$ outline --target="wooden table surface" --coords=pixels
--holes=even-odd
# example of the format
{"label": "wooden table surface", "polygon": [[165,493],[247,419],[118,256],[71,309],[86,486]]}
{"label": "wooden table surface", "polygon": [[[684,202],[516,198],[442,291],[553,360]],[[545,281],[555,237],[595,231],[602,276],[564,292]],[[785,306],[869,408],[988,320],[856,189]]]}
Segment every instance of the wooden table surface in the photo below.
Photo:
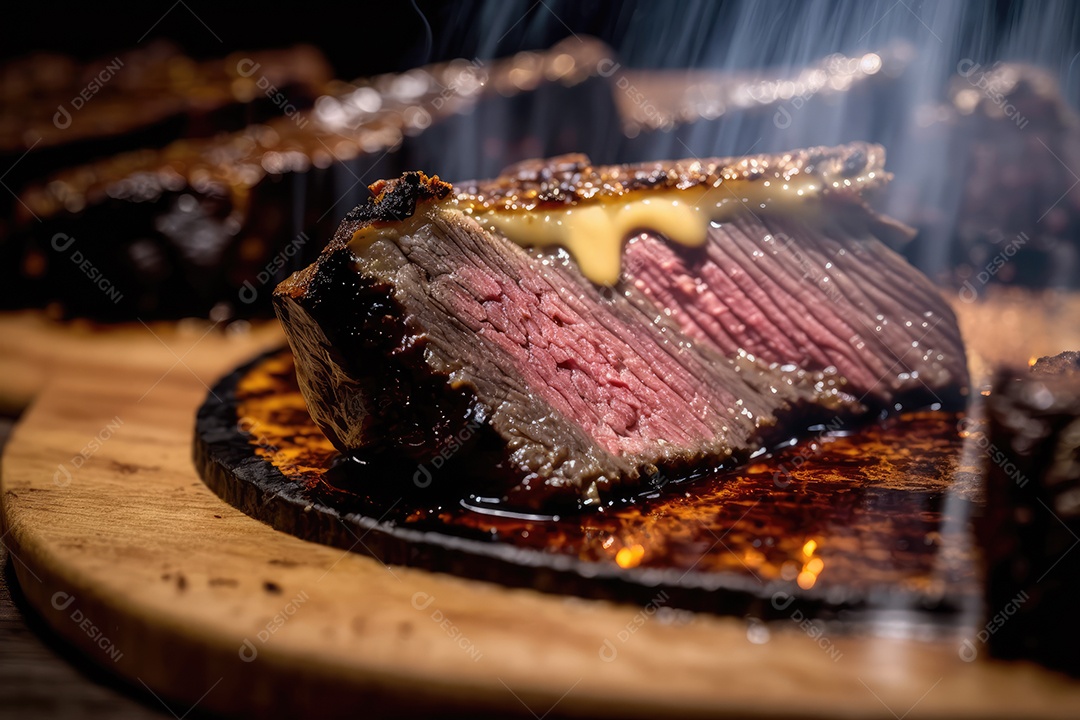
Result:
{"label": "wooden table surface", "polygon": [[[64,717],[93,718],[117,718],[123,720],[156,719],[174,717],[173,712],[148,693],[128,687],[88,662],[41,622],[23,600],[14,573],[15,559],[7,552],[5,543],[0,542],[0,718],[23,718],[27,720]],[[0,453],[15,422],[11,418],[0,418]],[[186,718],[207,717],[197,710]],[[175,715],[184,714],[181,708]]]}
{"label": "wooden table surface", "polygon": [[[14,566],[18,561],[0,550],[0,562],[4,571],[0,580],[0,718],[87,717],[200,717],[202,709],[166,705],[144,688],[127,684],[95,669],[45,626],[22,599],[22,593],[14,582]],[[995,348],[1003,357],[985,358],[989,361],[1016,360],[1021,349],[1038,354],[1078,346],[1077,325],[1061,324],[1062,315],[1073,318],[1080,309],[1080,298],[1074,297],[1056,312],[1048,313],[1047,328],[1033,328],[1030,316],[1017,310],[1015,302],[1003,303],[1003,307],[981,306],[961,309],[961,322],[969,341],[987,326],[986,317],[994,317],[994,335],[1001,338]],[[31,397],[36,379],[53,376],[60,369],[49,365],[50,357],[13,364],[15,356],[0,357],[0,370],[10,383],[14,375],[20,375],[19,387],[26,387]],[[1053,338],[1055,347],[1033,347],[1019,339],[1033,334]],[[11,421],[0,421],[0,439],[11,430]],[[24,347],[25,351],[41,349],[35,344]],[[1016,339],[1015,343],[1004,342],[1005,338]],[[9,337],[9,343],[18,339]]]}

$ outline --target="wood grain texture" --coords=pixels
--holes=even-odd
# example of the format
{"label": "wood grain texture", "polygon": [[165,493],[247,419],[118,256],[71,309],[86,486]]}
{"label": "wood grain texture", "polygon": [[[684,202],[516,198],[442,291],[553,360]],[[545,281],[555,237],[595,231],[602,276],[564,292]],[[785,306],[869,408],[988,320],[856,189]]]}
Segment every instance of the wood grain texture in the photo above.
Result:
{"label": "wood grain texture", "polygon": [[[75,718],[133,720],[159,720],[171,717],[170,708],[160,704],[147,692],[128,687],[126,681],[69,650],[63,638],[40,622],[32,608],[27,608],[15,576],[15,562],[0,545],[0,638],[0,704],[6,716],[27,719],[67,717]],[[194,712],[189,718],[199,717]]]}
{"label": "wood grain texture", "polygon": [[[11,558],[0,539],[0,706],[14,717],[30,719],[64,717],[99,718],[120,718],[124,720],[140,720],[170,717],[169,709],[159,705],[156,710],[119,691],[118,686],[123,682],[70,650],[63,639],[40,622],[32,608],[28,608],[15,577],[15,560]],[[10,418],[0,418],[0,454],[15,423]],[[147,695],[151,703],[157,702]]]}
{"label": "wood grain texture", "polygon": [[[103,667],[170,700],[178,715],[193,705],[221,712],[321,716],[456,714],[655,716],[971,717],[1076,717],[1080,712],[1080,684],[1025,663],[963,662],[956,642],[829,634],[812,638],[793,621],[752,628],[739,620],[659,612],[644,616],[638,607],[552,596],[399,567],[276,532],[218,500],[198,479],[190,459],[192,422],[209,383],[281,338],[272,327],[236,337],[199,327],[119,330],[102,334],[61,331],[17,316],[0,331],[8,364],[35,366],[45,375],[44,386],[14,432],[0,472],[4,541],[18,559],[14,564],[27,599],[50,625]],[[83,463],[74,459],[112,423],[114,428]],[[616,649],[610,662],[601,655],[605,646]]]}

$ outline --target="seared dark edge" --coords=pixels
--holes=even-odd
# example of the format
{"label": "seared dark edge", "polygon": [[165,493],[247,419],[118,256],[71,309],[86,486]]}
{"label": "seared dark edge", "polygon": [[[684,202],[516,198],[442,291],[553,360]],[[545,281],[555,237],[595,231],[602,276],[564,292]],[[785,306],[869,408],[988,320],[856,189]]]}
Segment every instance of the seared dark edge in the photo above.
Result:
{"label": "seared dark edge", "polygon": [[1039,357],[1031,367],[1031,375],[1048,379],[1057,378],[1068,379],[1080,376],[1080,352],[1074,351],[1066,351],[1054,356]]}
{"label": "seared dark edge", "polygon": [[407,220],[414,215],[417,205],[424,202],[444,199],[450,196],[453,191],[453,186],[440,180],[438,176],[430,178],[422,172],[406,172],[397,180],[379,180],[369,187],[372,197],[366,202],[349,211],[343,221],[357,228],[378,223],[392,223]]}
{"label": "seared dark edge", "polygon": [[[884,168],[884,149],[877,145],[856,142],[841,147],[816,147],[775,154],[761,154],[751,156],[647,162],[624,165],[596,165],[584,154],[570,154],[553,158],[527,160],[507,168],[496,179],[459,183],[455,187],[459,198],[489,208],[523,210],[543,209],[612,199],[642,191],[681,190],[718,185],[721,181],[758,183],[779,178],[790,180],[810,176],[820,179],[823,193],[843,197],[858,197],[883,188],[892,177]],[[858,189],[842,183],[861,177]]]}

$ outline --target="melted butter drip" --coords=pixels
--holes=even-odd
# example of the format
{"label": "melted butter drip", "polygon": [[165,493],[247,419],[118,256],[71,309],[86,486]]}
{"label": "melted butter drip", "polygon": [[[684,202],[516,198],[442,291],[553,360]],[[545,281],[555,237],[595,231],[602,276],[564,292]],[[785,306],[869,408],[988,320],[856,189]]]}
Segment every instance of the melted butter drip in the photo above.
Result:
{"label": "melted butter drip", "polygon": [[[623,248],[627,239],[640,232],[653,232],[683,246],[696,247],[705,243],[710,223],[726,221],[740,213],[769,214],[798,212],[803,218],[814,218],[820,209],[821,178],[804,176],[788,180],[726,181],[718,186],[707,187],[697,186],[682,190],[641,191],[555,209],[521,210],[486,207],[467,198],[445,201],[427,211],[457,210],[471,216],[483,226],[524,247],[562,247],[568,251],[589,280],[600,285],[613,286],[620,280]],[[419,211],[412,219],[390,226],[360,228],[353,236],[352,249],[360,254],[375,240],[408,232],[427,216]]]}
{"label": "melted butter drip", "polygon": [[705,243],[710,223],[725,221],[740,213],[798,212],[808,216],[816,206],[820,182],[814,177],[789,181],[775,180],[726,182],[717,187],[694,187],[683,190],[644,191],[564,209],[529,212],[464,206],[464,210],[484,225],[524,247],[563,247],[571,254],[586,277],[594,283],[611,286],[620,280],[623,247],[627,239],[640,232],[653,232],[683,246],[696,247]]}
{"label": "melted butter drip", "polygon": [[683,198],[653,197],[619,203],[599,203],[551,212],[490,211],[477,216],[477,220],[522,246],[533,247],[561,246],[570,253],[585,276],[596,284],[613,285],[620,279],[622,246],[634,231],[651,230],[661,233],[674,242],[691,247],[705,244],[708,220],[700,208],[685,202]]}

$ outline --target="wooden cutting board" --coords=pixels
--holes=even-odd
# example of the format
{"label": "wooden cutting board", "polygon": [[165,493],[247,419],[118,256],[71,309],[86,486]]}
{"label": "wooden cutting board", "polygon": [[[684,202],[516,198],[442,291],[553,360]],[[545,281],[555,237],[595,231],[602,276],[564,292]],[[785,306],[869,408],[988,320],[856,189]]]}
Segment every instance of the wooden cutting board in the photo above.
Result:
{"label": "wooden cutting board", "polygon": [[[11,406],[35,397],[12,436],[0,472],[3,536],[26,596],[48,623],[96,662],[169,701],[179,717],[195,705],[221,712],[275,716],[402,715],[412,713],[516,715],[692,716],[941,717],[1076,717],[1080,712],[1080,683],[1025,663],[990,663],[976,642],[977,660],[960,642],[838,632],[802,626],[798,617],[764,626],[733,619],[664,611],[662,600],[649,608],[548,595],[382,564],[372,558],[299,540],[249,518],[212,495],[196,474],[190,459],[194,414],[213,382],[243,361],[282,341],[273,325],[235,334],[195,323],[101,330],[52,324],[33,314],[0,317],[0,394]],[[984,349],[981,359],[1024,361],[1030,356],[1078,346],[1080,301],[1073,297],[1033,314],[1030,298],[958,307],[966,334]]]}

